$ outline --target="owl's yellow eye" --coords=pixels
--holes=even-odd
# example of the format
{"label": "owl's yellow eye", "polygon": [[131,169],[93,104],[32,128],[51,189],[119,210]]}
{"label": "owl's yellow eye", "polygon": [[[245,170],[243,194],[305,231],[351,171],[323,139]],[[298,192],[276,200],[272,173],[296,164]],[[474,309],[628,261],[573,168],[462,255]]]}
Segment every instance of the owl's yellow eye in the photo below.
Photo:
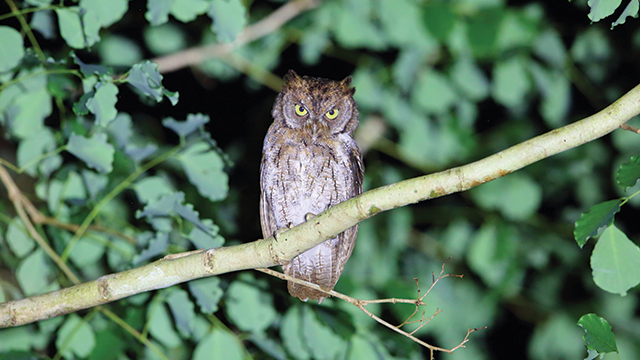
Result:
{"label": "owl's yellow eye", "polygon": [[307,109],[302,106],[298,104],[295,104],[295,113],[299,116],[303,116],[307,115],[308,111]]}
{"label": "owl's yellow eye", "polygon": [[331,109],[324,115],[330,120],[331,120],[335,119],[338,115],[339,112],[338,109]]}

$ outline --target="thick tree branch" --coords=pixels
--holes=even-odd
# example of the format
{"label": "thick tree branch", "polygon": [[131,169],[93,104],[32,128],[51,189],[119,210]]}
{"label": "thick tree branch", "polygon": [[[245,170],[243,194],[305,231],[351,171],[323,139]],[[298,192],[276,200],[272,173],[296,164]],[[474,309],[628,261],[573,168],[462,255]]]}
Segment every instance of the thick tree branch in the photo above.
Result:
{"label": "thick tree branch", "polygon": [[69,313],[109,302],[146,291],[162,288],[206,276],[216,275],[234,271],[278,265],[366,219],[380,212],[457,192],[463,191],[505,175],[545,158],[604,136],[640,113],[640,84],[608,107],[596,114],[582,120],[539,136],[471,164],[377,188],[327,210],[309,221],[278,235],[278,242],[271,238],[238,245],[189,253],[183,256],[171,256],[138,268],[102,277],[96,280],[57,291],[28,298],[0,304],[0,327],[16,326]]}

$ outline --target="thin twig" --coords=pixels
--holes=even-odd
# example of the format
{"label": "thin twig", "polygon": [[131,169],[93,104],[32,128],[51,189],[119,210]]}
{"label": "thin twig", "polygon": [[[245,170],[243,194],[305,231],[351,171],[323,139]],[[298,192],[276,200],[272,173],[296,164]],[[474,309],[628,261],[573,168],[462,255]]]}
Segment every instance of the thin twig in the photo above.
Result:
{"label": "thin twig", "polygon": [[151,60],[158,64],[158,68],[159,72],[164,73],[175,71],[185,67],[199,64],[206,60],[214,58],[218,58],[229,53],[235,49],[265,36],[273,32],[281,27],[287,22],[301,13],[317,6],[318,0],[295,0],[287,3],[260,21],[250,26],[246,27],[243,31],[233,42],[226,44],[213,44],[194,47],[172,54],[153,59]]}
{"label": "thin twig", "polygon": [[[468,340],[469,334],[473,331],[469,331],[461,343],[452,349],[446,349],[429,344],[415,337],[413,334],[428,323],[443,310],[438,309],[431,317],[425,319],[423,314],[420,320],[408,322],[415,315],[420,305],[426,305],[421,301],[426,295],[440,279],[451,276],[461,277],[460,275],[444,274],[444,263],[439,278],[434,279],[434,283],[427,292],[418,299],[400,299],[392,298],[386,299],[364,300],[354,298],[332,290],[328,291],[315,284],[291,277],[287,275],[273,270],[264,268],[258,268],[255,270],[271,275],[275,277],[309,287],[313,289],[318,290],[328,295],[339,298],[355,306],[380,324],[400,334],[429,349],[432,354],[436,351],[451,353],[458,348],[463,347]],[[411,316],[400,325],[395,326],[377,316],[369,311],[365,306],[375,303],[405,303],[414,304],[416,308]],[[401,329],[402,326],[409,323],[416,323],[421,322],[418,328],[409,333]]]}
{"label": "thin twig", "polygon": [[620,127],[621,129],[631,131],[637,134],[640,134],[640,129],[629,125],[625,123],[626,124],[621,124]]}

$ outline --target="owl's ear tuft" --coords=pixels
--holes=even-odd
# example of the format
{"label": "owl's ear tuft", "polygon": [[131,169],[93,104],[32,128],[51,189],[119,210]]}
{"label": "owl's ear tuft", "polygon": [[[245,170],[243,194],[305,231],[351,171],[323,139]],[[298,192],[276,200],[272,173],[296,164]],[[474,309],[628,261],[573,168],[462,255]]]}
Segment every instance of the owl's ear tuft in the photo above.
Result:
{"label": "owl's ear tuft", "polygon": [[292,69],[290,69],[284,77],[284,81],[287,83],[296,82],[301,80],[301,77]]}
{"label": "owl's ear tuft", "polygon": [[352,82],[353,79],[352,76],[348,76],[339,83],[343,86],[343,87],[345,91],[348,95],[353,96],[355,93],[355,88],[351,87],[350,86]]}

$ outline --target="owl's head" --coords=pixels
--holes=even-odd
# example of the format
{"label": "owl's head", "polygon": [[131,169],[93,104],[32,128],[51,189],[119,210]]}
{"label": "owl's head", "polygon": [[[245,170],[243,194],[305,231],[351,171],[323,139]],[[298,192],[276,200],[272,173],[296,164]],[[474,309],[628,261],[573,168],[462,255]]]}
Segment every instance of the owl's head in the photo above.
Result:
{"label": "owl's head", "polygon": [[350,87],[352,78],[348,77],[341,81],[297,75],[293,70],[289,70],[284,79],[284,86],[275,103],[272,114],[275,121],[281,121],[282,125],[290,128],[306,130],[314,134],[347,134],[351,135],[358,125],[358,113],[354,99],[355,88]]}

